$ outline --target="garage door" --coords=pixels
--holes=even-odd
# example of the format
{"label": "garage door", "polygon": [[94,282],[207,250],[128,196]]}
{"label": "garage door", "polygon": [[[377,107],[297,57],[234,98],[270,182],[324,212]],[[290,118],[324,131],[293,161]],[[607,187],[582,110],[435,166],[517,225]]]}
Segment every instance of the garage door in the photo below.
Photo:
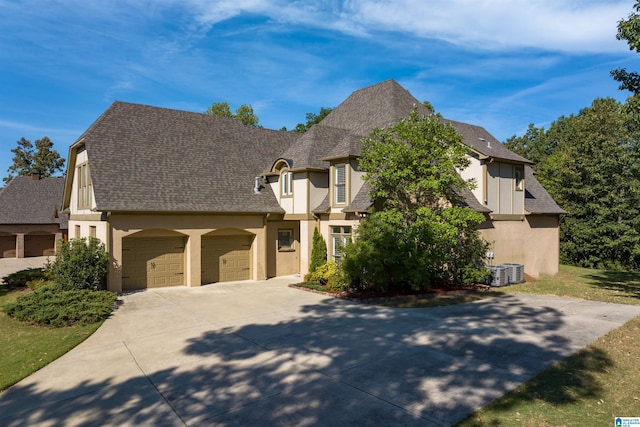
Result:
{"label": "garage door", "polygon": [[55,235],[51,234],[46,235],[25,235],[24,240],[24,257],[49,256],[55,255]]}
{"label": "garage door", "polygon": [[184,285],[184,257],[185,239],[181,237],[168,237],[136,238],[132,237],[123,239],[123,265],[122,270],[123,290],[127,290]]}
{"label": "garage door", "polygon": [[12,235],[0,235],[0,258],[16,258],[16,236]]}
{"label": "garage door", "polygon": [[251,248],[252,236],[203,236],[202,241],[202,284],[230,281],[245,280],[251,279]]}

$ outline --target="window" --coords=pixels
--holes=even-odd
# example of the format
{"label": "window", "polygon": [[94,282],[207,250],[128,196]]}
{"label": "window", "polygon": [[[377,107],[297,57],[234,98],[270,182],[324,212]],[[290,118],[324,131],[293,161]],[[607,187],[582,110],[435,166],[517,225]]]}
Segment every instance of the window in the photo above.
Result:
{"label": "window", "polygon": [[346,204],[346,164],[337,164],[334,168],[334,196],[335,204]]}
{"label": "window", "polygon": [[523,191],[524,189],[524,172],[523,168],[519,167],[515,167],[514,173],[515,177],[515,190],[518,191]]}
{"label": "window", "polygon": [[91,208],[92,187],[90,174],[89,167],[88,163],[78,166],[77,171],[78,205],[78,209],[86,209]]}
{"label": "window", "polygon": [[351,226],[331,226],[331,235],[332,247],[331,249],[332,253],[332,257],[335,262],[339,264],[342,258],[342,254],[340,248],[347,245],[351,240]]}
{"label": "window", "polygon": [[80,238],[81,236],[81,229],[80,225],[75,225],[75,238]]}
{"label": "window", "polygon": [[290,251],[294,250],[293,243],[294,245],[293,236],[293,229],[278,229],[278,251]]}
{"label": "window", "polygon": [[89,229],[89,237],[91,237],[95,238],[96,236],[96,226],[90,226]]}
{"label": "window", "polygon": [[281,195],[284,196],[290,196],[293,194],[292,181],[292,177],[293,175],[291,171],[283,171],[281,174]]}

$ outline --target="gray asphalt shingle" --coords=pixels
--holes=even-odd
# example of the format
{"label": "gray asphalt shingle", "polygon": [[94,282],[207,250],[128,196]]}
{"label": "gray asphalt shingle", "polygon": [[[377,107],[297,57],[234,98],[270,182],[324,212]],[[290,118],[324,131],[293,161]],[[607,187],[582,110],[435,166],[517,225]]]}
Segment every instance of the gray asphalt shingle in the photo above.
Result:
{"label": "gray asphalt shingle", "polygon": [[65,215],[59,215],[59,209],[61,205],[64,189],[64,177],[48,177],[37,180],[27,176],[16,176],[0,192],[0,224],[60,224],[62,228],[66,229],[67,222]]}
{"label": "gray asphalt shingle", "polygon": [[269,186],[264,187],[259,194],[254,194],[254,180],[300,136],[296,134],[246,126],[236,119],[121,102],[115,102],[79,139],[84,141],[90,162],[97,209],[101,211],[198,212],[283,212]]}

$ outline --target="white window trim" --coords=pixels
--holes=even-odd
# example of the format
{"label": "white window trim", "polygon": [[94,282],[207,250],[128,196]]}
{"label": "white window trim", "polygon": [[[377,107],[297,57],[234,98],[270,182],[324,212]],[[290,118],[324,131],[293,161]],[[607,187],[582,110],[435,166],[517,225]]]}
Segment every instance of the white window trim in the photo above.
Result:
{"label": "white window trim", "polygon": [[281,172],[281,196],[293,196],[293,174],[290,170],[285,170]]}

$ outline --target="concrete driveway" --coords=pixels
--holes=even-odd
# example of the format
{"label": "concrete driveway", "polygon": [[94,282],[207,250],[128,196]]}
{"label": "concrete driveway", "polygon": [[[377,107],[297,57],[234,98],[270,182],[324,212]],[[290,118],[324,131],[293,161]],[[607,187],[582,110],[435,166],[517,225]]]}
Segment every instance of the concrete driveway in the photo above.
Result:
{"label": "concrete driveway", "polygon": [[218,284],[197,288],[171,288],[121,295],[119,308],[96,333],[72,351],[0,395],[0,426],[44,425],[154,425],[280,425],[284,426],[323,425],[337,426],[370,425],[448,426],[640,313],[639,307],[530,295],[510,295],[457,306],[428,309],[393,309],[364,305],[288,288],[286,284],[300,280],[296,276],[265,281]]}

